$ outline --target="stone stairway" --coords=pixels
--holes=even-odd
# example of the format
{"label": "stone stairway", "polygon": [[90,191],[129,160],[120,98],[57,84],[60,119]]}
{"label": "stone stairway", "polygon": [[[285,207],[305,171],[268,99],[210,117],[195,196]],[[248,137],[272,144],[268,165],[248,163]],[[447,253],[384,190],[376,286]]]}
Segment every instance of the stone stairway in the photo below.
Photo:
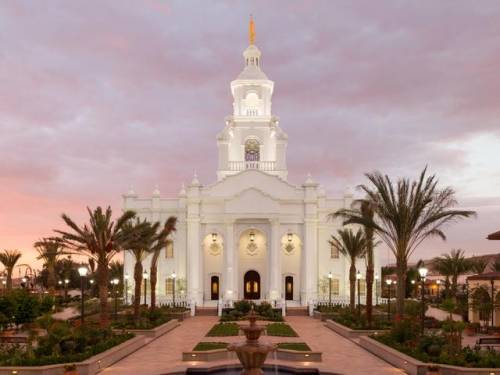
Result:
{"label": "stone stairway", "polygon": [[195,313],[196,316],[217,316],[218,314],[218,312],[217,307],[209,307],[203,306],[205,307],[198,307],[197,305]]}
{"label": "stone stairway", "polygon": [[289,316],[307,316],[309,315],[308,308],[307,306],[301,306],[299,307],[287,307],[286,310],[286,315]]}

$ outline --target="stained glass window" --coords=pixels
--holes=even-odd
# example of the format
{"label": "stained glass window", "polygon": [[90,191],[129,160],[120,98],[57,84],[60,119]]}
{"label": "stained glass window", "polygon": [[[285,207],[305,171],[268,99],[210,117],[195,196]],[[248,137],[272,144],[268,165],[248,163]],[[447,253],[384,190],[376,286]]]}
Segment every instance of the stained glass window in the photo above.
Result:
{"label": "stained glass window", "polygon": [[250,139],[246,141],[245,146],[245,161],[259,161],[260,159],[260,146],[259,142],[255,139]]}

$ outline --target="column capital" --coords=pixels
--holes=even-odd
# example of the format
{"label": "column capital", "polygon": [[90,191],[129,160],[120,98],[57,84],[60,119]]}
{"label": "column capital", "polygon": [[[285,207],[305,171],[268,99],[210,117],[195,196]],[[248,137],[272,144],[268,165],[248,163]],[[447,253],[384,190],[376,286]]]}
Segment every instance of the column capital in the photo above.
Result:
{"label": "column capital", "polygon": [[224,223],[226,226],[229,225],[234,225],[235,221],[233,218],[224,218]]}

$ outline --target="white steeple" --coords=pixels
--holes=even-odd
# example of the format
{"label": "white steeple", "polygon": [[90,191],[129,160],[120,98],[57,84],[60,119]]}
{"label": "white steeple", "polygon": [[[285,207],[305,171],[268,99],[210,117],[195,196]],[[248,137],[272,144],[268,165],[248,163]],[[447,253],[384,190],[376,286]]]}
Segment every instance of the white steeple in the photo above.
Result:
{"label": "white steeple", "polygon": [[217,174],[219,180],[226,176],[238,173],[248,169],[257,169],[267,173],[277,175],[286,180],[287,175],[286,158],[287,135],[280,129],[278,118],[272,115],[271,108],[274,84],[261,69],[262,63],[261,53],[255,44],[256,33],[253,19],[251,17],[249,27],[249,45],[243,54],[244,58],[244,69],[231,84],[231,91],[233,98],[233,115],[226,117],[226,125],[223,131],[217,137],[219,152],[219,165]]}

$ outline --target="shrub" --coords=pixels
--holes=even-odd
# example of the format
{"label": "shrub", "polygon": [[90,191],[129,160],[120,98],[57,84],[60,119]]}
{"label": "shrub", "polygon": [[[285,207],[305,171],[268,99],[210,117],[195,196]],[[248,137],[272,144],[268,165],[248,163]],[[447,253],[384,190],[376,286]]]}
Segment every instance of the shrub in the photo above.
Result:
{"label": "shrub", "polygon": [[47,295],[43,297],[42,298],[40,304],[40,313],[44,314],[47,313],[52,312],[55,302],[55,300],[52,296],[48,295]]}
{"label": "shrub", "polygon": [[250,312],[251,308],[253,307],[257,315],[266,320],[273,321],[283,321],[283,318],[281,314],[281,309],[277,309],[273,308],[271,304],[263,301],[259,306],[253,302],[245,300],[234,302],[234,308],[227,308],[223,309],[221,318],[220,319],[221,322],[230,321],[235,321],[240,320],[246,315]]}

